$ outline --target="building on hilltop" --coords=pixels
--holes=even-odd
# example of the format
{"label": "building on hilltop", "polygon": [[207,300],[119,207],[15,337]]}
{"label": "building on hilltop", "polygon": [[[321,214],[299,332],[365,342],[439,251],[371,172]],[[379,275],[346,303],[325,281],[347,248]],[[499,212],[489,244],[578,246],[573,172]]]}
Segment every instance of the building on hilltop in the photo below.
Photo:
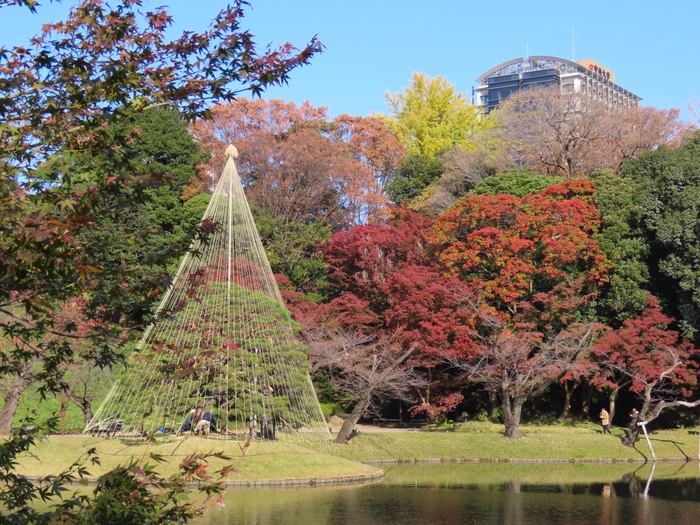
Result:
{"label": "building on hilltop", "polygon": [[517,58],[498,65],[482,74],[477,80],[480,85],[473,89],[473,104],[484,108],[487,114],[496,107],[513,92],[528,88],[539,86],[558,85],[563,92],[575,92],[584,94],[591,98],[603,100],[612,107],[629,108],[638,106],[641,97],[623,88],[614,82],[614,72],[590,59],[586,59],[575,62],[553,56],[533,56],[528,58]]}

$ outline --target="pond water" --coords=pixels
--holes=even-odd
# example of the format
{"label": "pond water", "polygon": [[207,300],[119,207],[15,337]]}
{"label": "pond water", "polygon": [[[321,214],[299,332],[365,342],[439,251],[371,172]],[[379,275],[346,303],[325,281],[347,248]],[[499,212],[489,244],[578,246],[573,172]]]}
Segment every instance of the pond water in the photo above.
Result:
{"label": "pond water", "polygon": [[329,488],[230,490],[225,496],[225,508],[212,508],[196,523],[204,525],[362,525],[543,524],[698,525],[700,521],[700,478],[698,462],[685,464],[574,465],[470,464],[401,465],[387,468],[385,479],[380,483],[356,487],[333,487]]}

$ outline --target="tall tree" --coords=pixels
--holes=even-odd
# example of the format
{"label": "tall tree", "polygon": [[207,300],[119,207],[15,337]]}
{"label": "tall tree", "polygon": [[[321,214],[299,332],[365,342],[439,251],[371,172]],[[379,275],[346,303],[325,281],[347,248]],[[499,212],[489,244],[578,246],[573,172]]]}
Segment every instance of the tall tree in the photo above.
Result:
{"label": "tall tree", "polygon": [[400,204],[405,201],[409,201],[419,196],[431,183],[440,178],[444,169],[442,162],[437,158],[432,158],[425,155],[415,154],[411,154],[406,157],[402,163],[397,169],[395,174],[391,181],[386,188],[387,192],[391,199],[396,204]]}
{"label": "tall tree", "polygon": [[594,323],[573,323],[559,331],[548,335],[524,323],[514,325],[506,315],[496,313],[480,300],[479,295],[467,295],[462,298],[471,305],[477,315],[477,334],[475,338],[478,343],[474,352],[466,358],[450,358],[451,363],[464,373],[467,380],[496,395],[500,400],[503,411],[506,437],[517,439],[521,437],[520,426],[523,405],[528,400],[542,395],[549,387],[565,378],[582,356],[587,353],[599,330]]}
{"label": "tall tree", "polygon": [[323,248],[324,256],[336,294],[352,293],[364,300],[370,301],[373,310],[378,313],[387,308],[386,295],[382,289],[390,275],[398,269],[425,264],[427,257],[427,238],[432,221],[413,212],[394,208],[392,215],[385,225],[376,224],[362,226],[335,233],[331,239]]}
{"label": "tall tree", "polygon": [[[197,140],[212,153],[212,162],[203,171],[206,186],[217,177],[224,162],[224,150],[229,143],[235,143],[240,154],[238,163],[248,197],[254,203],[285,221],[300,222],[323,222],[334,230],[365,222],[383,212],[387,200],[382,191],[382,181],[400,158],[400,145],[388,136],[388,130],[377,123],[360,122],[347,117],[335,123],[328,121],[325,108],[315,108],[307,102],[299,106],[279,100],[253,101],[242,99],[212,108],[212,120],[195,123],[193,132]],[[376,138],[385,150],[379,151],[368,135],[377,132]]]}
{"label": "tall tree", "polygon": [[[164,272],[171,271],[200,221],[209,199],[209,195],[185,191],[189,181],[197,176],[196,167],[208,158],[188,132],[187,125],[174,110],[166,109],[155,109],[114,124],[109,132],[115,136],[132,133],[134,138],[124,147],[124,155],[132,164],[149,173],[160,174],[162,180],[156,187],[143,190],[145,202],[137,203],[138,197],[120,198],[122,204],[109,202],[102,211],[95,211],[93,218],[94,228],[82,232],[78,235],[110,284],[104,291],[104,297],[94,296],[94,301],[107,303],[114,294],[128,295],[131,299],[120,319],[113,319],[125,325],[140,323],[152,307],[154,299],[153,288]],[[121,166],[113,164],[111,157],[87,158],[78,154],[75,160],[80,170],[100,172],[109,171],[119,174]],[[107,251],[100,250],[106,240],[111,248]]]}
{"label": "tall tree", "polygon": [[294,103],[288,103],[280,99],[265,100],[261,99],[252,100],[242,97],[230,103],[219,104],[211,108],[209,118],[204,121],[200,120],[193,125],[191,130],[195,138],[204,148],[212,154],[210,162],[203,173],[205,187],[210,187],[222,171],[226,160],[224,153],[228,144],[235,144],[241,155],[249,149],[247,141],[252,140],[259,134],[283,137],[299,124],[315,125],[321,127],[327,119],[327,109],[323,107],[316,108],[307,101],[298,106]]}
{"label": "tall tree", "polygon": [[[17,374],[30,360],[39,359],[42,370],[37,379],[46,390],[60,390],[63,364],[92,359],[100,367],[121,359],[107,338],[96,339],[80,354],[74,353],[69,330],[58,331],[54,306],[69,297],[84,296],[87,315],[96,320],[102,309],[107,319],[124,311],[131,298],[116,294],[108,301],[92,302],[95,292],[106,289],[110,275],[102,275],[91,252],[78,237],[81,232],[94,227],[93,217],[110,205],[123,210],[127,201],[145,202],[150,196],[145,190],[164,177],[134,163],[124,151],[134,137],[133,130],[113,134],[114,124],[163,104],[178,110],[186,121],[207,115],[212,102],[230,100],[245,89],[258,95],[267,85],[284,82],[292,69],[307,62],[321,47],[315,39],[300,51],[288,45],[258,55],[251,34],[240,27],[246,1],[236,1],[217,16],[210,30],[198,35],[189,31],[173,41],[165,36],[173,20],[162,7],[143,12],[140,0],[115,0],[112,6],[97,0],[82,0],[63,22],[46,24],[30,45],[0,50],[0,267],[0,312],[11,320],[0,320],[1,336],[35,343],[26,351],[13,351],[0,362],[0,374]],[[95,497],[103,500],[75,499],[47,512],[37,508],[34,502],[48,493],[58,495],[67,477],[61,476],[45,490],[14,472],[17,455],[31,449],[37,430],[23,429],[4,443],[0,495],[8,522],[78,521],[77,510],[90,514],[88,521],[99,522],[109,513],[116,498],[136,512],[123,521],[144,523],[144,515],[163,522],[174,520],[185,521],[196,514],[196,507],[178,502],[178,497],[201,458],[190,461],[181,480],[160,480],[149,466],[138,480],[134,464],[102,480]],[[87,158],[111,157],[113,169],[81,169],[76,160],[76,151]],[[36,10],[37,3],[29,0],[0,0],[0,9],[17,4]],[[15,307],[24,307],[25,316],[12,316]],[[202,234],[213,225],[203,225]]]}
{"label": "tall tree", "polygon": [[455,278],[447,276],[426,251],[428,244],[426,240],[431,221],[412,212],[396,208],[388,224],[360,226],[345,232],[337,232],[323,248],[325,259],[328,265],[331,288],[339,295],[328,304],[335,322],[347,330],[389,338],[403,350],[413,349],[405,364],[428,376],[425,388],[419,393],[423,404],[432,405],[432,396],[446,394],[445,389],[454,389],[455,385],[448,386],[442,383],[445,374],[442,369],[447,356],[460,357],[468,355],[473,347],[471,319],[474,315],[471,309],[462,304],[454,295],[466,285]]}
{"label": "tall tree", "polygon": [[[358,187],[362,174],[369,175],[363,167],[346,155],[344,150],[311,127],[299,127],[283,138],[267,134],[258,134],[248,139],[246,149],[241,151],[238,163],[248,198],[263,209],[284,221],[307,223],[316,222],[325,223],[334,230],[345,227],[362,220],[363,208],[363,189]],[[365,180],[372,182],[369,176]]]}
{"label": "tall tree", "polygon": [[384,120],[404,146],[408,154],[434,158],[456,145],[464,147],[468,144],[470,136],[489,125],[487,120],[469,101],[469,97],[464,93],[457,92],[455,86],[442,76],[432,78],[423,73],[414,73],[409,85],[397,93],[387,93],[386,98],[390,113]]}
{"label": "tall tree", "polygon": [[351,155],[371,169],[377,182],[385,189],[394,176],[396,171],[401,164],[405,156],[405,149],[382,120],[376,117],[356,117],[343,114],[333,119],[329,134],[334,140],[344,143],[347,147]]}
{"label": "tall tree", "polygon": [[599,100],[593,100],[579,93],[562,93],[557,86],[518,91],[508,98],[495,113],[494,117],[501,125],[500,131],[505,144],[512,150],[517,163],[524,163],[532,169],[551,175],[557,175],[572,178],[583,175],[600,166],[600,160],[594,153],[595,147],[610,139],[610,131],[606,126],[607,104]]}
{"label": "tall tree", "polygon": [[518,302],[530,298],[537,292],[549,292],[558,285],[582,277],[590,290],[605,281],[609,264],[593,238],[599,226],[599,215],[591,199],[593,184],[581,181],[550,187],[541,193],[520,198],[505,195],[491,196],[469,195],[456,203],[451,209],[436,220],[429,239],[438,251],[440,261],[451,274],[482,285],[484,298],[502,311],[517,311]]}
{"label": "tall tree", "polygon": [[649,257],[650,253],[650,239],[645,225],[646,217],[643,201],[640,196],[644,194],[642,187],[632,179],[601,170],[594,172],[592,178],[596,185],[593,199],[601,217],[600,231],[595,235],[596,242],[612,265],[609,283],[602,287],[597,307],[602,321],[618,329],[621,322],[636,316],[645,308],[647,301],[647,290],[650,285]]}
{"label": "tall tree", "polygon": [[645,236],[649,245],[648,263],[651,277],[650,289],[678,320],[683,335],[697,341],[700,328],[700,265],[697,254],[700,249],[700,151],[700,133],[696,132],[675,149],[664,147],[646,153],[624,165],[620,174],[631,179],[641,190],[635,199],[643,207],[643,223]]}
{"label": "tall tree", "polygon": [[255,205],[250,206],[273,273],[286,277],[284,287],[304,293],[307,299],[321,300],[327,296],[329,286],[325,262],[319,246],[327,243],[333,233],[326,224],[315,222],[297,222],[287,221]]}
{"label": "tall tree", "polygon": [[325,337],[319,337],[317,330],[315,335],[310,338],[310,358],[315,367],[327,370],[340,391],[351,396],[356,400],[351,412],[344,422],[335,439],[335,443],[346,444],[350,438],[360,418],[378,412],[377,401],[383,396],[410,402],[415,401],[415,390],[425,385],[425,379],[404,364],[417,345],[411,345],[406,349],[389,338],[383,337],[379,338],[355,333],[327,332]]}
{"label": "tall tree", "polygon": [[678,110],[659,110],[652,108],[640,108],[624,109],[611,108],[603,101],[575,92],[562,93],[558,87],[545,87],[519,91],[509,97],[493,115],[501,126],[499,132],[503,146],[511,151],[512,161],[518,165],[525,163],[532,169],[547,174],[571,178],[590,175],[594,169],[618,170],[624,160],[638,156],[643,152],[664,145],[676,145],[687,128],[678,118]]}
{"label": "tall tree", "polygon": [[[673,407],[694,407],[700,405],[700,400],[688,401],[684,399],[693,396],[689,387],[697,386],[697,350],[681,338],[679,332],[667,328],[673,319],[661,313],[657,299],[649,295],[647,307],[640,316],[625,321],[623,327],[616,331],[611,331],[603,336],[592,352],[600,364],[602,372],[596,383],[616,391],[626,387],[641,398],[641,407],[639,411],[639,421],[651,422],[659,416],[663,410]],[[640,431],[639,426],[635,425],[629,429],[623,444],[633,446]]]}

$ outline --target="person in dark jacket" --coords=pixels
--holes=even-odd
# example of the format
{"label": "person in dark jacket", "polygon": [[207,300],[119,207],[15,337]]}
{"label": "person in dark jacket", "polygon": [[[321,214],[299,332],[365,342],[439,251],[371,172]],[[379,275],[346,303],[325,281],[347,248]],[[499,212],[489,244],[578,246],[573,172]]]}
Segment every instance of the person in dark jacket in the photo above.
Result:
{"label": "person in dark jacket", "polygon": [[631,428],[636,426],[639,420],[639,415],[640,415],[636,408],[632,408],[632,411],[629,416],[630,416],[630,426]]}

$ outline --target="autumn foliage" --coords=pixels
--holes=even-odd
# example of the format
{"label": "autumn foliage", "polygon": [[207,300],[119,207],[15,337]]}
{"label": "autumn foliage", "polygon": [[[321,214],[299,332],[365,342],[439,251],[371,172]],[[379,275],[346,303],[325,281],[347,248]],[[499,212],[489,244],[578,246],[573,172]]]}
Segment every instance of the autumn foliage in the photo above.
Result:
{"label": "autumn foliage", "polygon": [[590,176],[595,169],[619,170],[625,160],[638,157],[641,153],[655,149],[663,145],[676,147],[691,127],[679,119],[679,109],[658,109],[651,107],[611,108],[606,101],[585,96],[578,92],[563,93],[558,86],[521,90],[509,96],[494,113],[494,117],[502,125],[494,133],[503,141],[502,151],[506,156],[510,155],[510,162],[520,165],[525,164],[531,169],[545,174],[576,178]]}
{"label": "autumn foliage", "polygon": [[[625,322],[621,329],[607,332],[592,350],[592,354],[600,364],[602,373],[595,383],[601,387],[618,388],[621,382],[629,384],[630,392],[641,393],[650,382],[658,381],[674,361],[679,361],[667,378],[671,384],[687,386],[696,382],[698,351],[689,342],[682,339],[679,332],[670,328],[674,320],[663,314],[655,297],[649,296],[647,307],[641,315]],[[692,395],[690,390],[681,389],[686,397]]]}
{"label": "autumn foliage", "polygon": [[608,263],[593,238],[601,221],[591,197],[595,185],[584,180],[551,187],[541,193],[520,198],[504,195],[491,196],[469,195],[456,203],[450,210],[437,219],[429,239],[437,247],[440,262],[454,275],[479,284],[483,287],[485,298],[507,308],[537,292],[547,292],[571,277],[581,277],[591,288],[605,282]]}
{"label": "autumn foliage", "polygon": [[[459,301],[459,292],[466,284],[453,277],[445,275],[442,269],[427,254],[428,244],[426,240],[431,224],[431,220],[405,210],[395,209],[388,225],[358,226],[346,232],[338,232],[324,248],[324,254],[332,280],[343,293],[330,304],[354,307],[354,316],[349,316],[346,309],[341,317],[346,327],[352,327],[348,320],[355,319],[360,322],[353,328],[364,329],[369,315],[377,319],[375,326],[391,333],[397,333],[406,346],[417,344],[417,354],[422,356],[422,365],[433,367],[448,355],[457,356],[467,355],[474,346],[470,334],[473,329],[470,322],[474,312]],[[360,305],[366,305],[364,315],[357,311]]]}
{"label": "autumn foliage", "polygon": [[222,170],[225,159],[223,153],[228,144],[235,144],[240,154],[238,165],[250,201],[286,220],[325,222],[335,229],[363,223],[383,215],[388,200],[382,191],[387,179],[403,158],[403,148],[382,122],[375,118],[353,117],[342,115],[331,121],[327,115],[326,108],[316,108],[306,102],[299,106],[279,100],[250,100],[242,98],[211,108],[211,119],[197,122],[192,129],[195,138],[213,154],[210,164],[202,167],[202,179],[192,183],[207,186],[212,185]]}
{"label": "autumn foliage", "polygon": [[[506,435],[518,438],[521,414],[525,402],[549,392],[553,385],[565,384],[568,404],[575,386],[588,381],[596,388],[613,387],[636,393],[647,386],[652,398],[658,394],[658,381],[687,386],[694,383],[693,366],[683,364],[694,354],[668,326],[673,320],[664,316],[652,300],[645,315],[629,321],[618,333],[600,323],[596,316],[596,299],[612,266],[595,241],[602,221],[594,202],[595,184],[583,179],[547,187],[543,192],[517,197],[506,195],[467,195],[434,221],[398,207],[386,223],[360,226],[336,233],[322,249],[336,297],[326,305],[325,320],[332,319],[343,329],[360,333],[389,335],[404,348],[415,348],[404,364],[427,375],[427,387],[418,391],[421,401],[410,413],[440,419],[457,408],[464,383],[481,388],[500,401],[506,424]],[[669,356],[677,360],[669,377]],[[672,354],[654,348],[672,348]]]}

